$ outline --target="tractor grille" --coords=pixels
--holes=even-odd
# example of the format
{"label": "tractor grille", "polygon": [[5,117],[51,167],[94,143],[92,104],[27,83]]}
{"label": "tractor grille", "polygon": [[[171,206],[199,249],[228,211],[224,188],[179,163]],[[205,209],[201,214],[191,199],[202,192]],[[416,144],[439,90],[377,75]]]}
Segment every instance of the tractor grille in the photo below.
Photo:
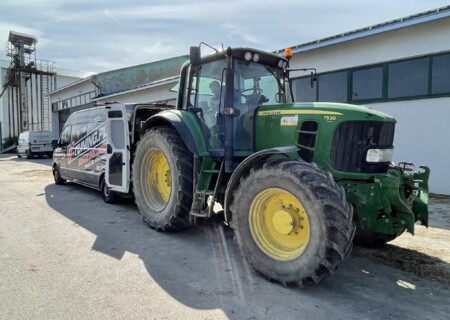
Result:
{"label": "tractor grille", "polygon": [[388,169],[389,163],[370,164],[365,162],[366,153],[368,149],[372,149],[393,148],[393,143],[395,127],[395,123],[390,123],[375,121],[349,121],[340,124],[334,133],[331,150],[331,164],[334,169],[345,172],[366,173],[385,173]]}

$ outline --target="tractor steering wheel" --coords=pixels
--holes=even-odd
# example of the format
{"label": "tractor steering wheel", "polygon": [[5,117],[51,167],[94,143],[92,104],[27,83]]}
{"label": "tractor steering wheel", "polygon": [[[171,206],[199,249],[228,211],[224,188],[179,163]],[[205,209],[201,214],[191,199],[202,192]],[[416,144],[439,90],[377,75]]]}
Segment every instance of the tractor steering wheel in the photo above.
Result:
{"label": "tractor steering wheel", "polygon": [[[240,91],[240,95],[245,98],[245,101],[247,101],[250,96],[259,95],[263,93],[262,89],[258,88],[251,88],[247,89],[244,89]],[[246,92],[250,92],[252,93],[244,94]]]}
{"label": "tractor steering wheel", "polygon": [[[257,94],[261,94],[263,92],[262,89],[258,88],[248,88],[250,89],[245,89],[240,91],[240,94],[245,97],[247,98],[249,96]],[[249,92],[247,91],[252,91],[252,94],[244,94],[245,92]]]}

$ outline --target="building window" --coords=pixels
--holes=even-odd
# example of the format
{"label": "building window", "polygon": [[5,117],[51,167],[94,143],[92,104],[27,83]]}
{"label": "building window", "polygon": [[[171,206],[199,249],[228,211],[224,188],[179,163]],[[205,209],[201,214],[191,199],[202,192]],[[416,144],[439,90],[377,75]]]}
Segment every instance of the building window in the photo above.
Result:
{"label": "building window", "polygon": [[351,102],[356,103],[381,102],[437,97],[442,96],[450,96],[450,53],[444,53],[419,58],[388,62],[370,66],[362,66],[318,75],[318,85],[311,89],[309,77],[293,79],[292,84],[295,101]]}
{"label": "building window", "polygon": [[317,101],[317,86],[315,82],[313,88],[311,88],[311,78],[309,75],[308,77],[304,77],[293,80],[292,85],[293,93],[294,97],[294,101],[305,102],[313,102]]}
{"label": "building window", "polygon": [[444,94],[450,92],[450,53],[445,55],[437,56],[433,57],[432,62],[432,90],[431,94]]}
{"label": "building window", "polygon": [[351,100],[354,101],[366,100],[381,99],[383,96],[383,66],[354,71],[352,75],[352,85]]}
{"label": "building window", "polygon": [[344,71],[345,72],[339,72],[319,75],[318,79],[319,101],[336,102],[347,102],[347,86],[348,72]]}
{"label": "building window", "polygon": [[417,96],[423,96],[428,94],[428,84],[429,72],[428,74],[429,58],[422,58],[420,59],[398,62],[389,64],[388,91],[388,98],[401,98]]}

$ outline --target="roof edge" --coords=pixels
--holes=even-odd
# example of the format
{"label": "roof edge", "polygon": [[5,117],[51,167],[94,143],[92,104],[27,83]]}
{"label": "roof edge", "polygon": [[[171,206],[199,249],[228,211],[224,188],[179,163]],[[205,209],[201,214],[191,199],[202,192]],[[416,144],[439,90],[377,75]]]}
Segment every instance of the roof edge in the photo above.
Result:
{"label": "roof edge", "polygon": [[108,98],[122,95],[136,92],[165,85],[173,83],[177,83],[179,80],[179,76],[174,76],[164,79],[158,80],[148,83],[142,85],[136,88],[121,91],[102,96],[95,97],[92,101],[104,100],[104,99]]}
{"label": "roof edge", "polygon": [[[381,23],[366,27],[324,38],[293,46],[290,47],[294,53],[298,53],[336,44],[348,41],[370,36],[389,31],[391,31],[415,25],[449,17],[450,15],[450,6],[446,6],[397,19]],[[284,49],[279,49],[274,52],[277,54],[283,53]]]}

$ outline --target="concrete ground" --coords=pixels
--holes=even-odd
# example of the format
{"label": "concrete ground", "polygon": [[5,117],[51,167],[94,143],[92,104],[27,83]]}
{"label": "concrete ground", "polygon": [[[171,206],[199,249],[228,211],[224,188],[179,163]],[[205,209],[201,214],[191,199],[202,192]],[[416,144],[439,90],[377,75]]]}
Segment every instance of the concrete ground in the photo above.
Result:
{"label": "concrete ground", "polygon": [[300,289],[282,286],[268,281],[251,271],[240,255],[231,231],[218,222],[201,223],[189,231],[174,233],[159,233],[145,226],[132,200],[118,205],[103,204],[100,192],[69,183],[61,186],[53,184],[49,159],[18,159],[10,154],[0,156],[0,319],[416,319],[448,319],[450,312],[450,199],[431,198],[430,229],[418,226],[415,238],[407,233],[382,249],[370,250],[356,247],[349,259],[337,272],[319,284]]}

